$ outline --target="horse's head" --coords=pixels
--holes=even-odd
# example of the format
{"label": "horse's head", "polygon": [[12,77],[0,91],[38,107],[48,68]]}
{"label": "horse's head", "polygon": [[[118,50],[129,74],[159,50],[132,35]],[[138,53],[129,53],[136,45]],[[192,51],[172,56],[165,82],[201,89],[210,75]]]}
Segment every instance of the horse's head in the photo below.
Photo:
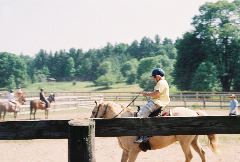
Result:
{"label": "horse's head", "polygon": [[23,95],[19,95],[16,100],[21,104],[23,105],[26,101],[26,99],[24,95],[22,94]]}
{"label": "horse's head", "polygon": [[51,102],[55,102],[55,94],[51,93],[48,98],[48,100],[51,104]]}
{"label": "horse's head", "polygon": [[95,101],[95,105],[96,104],[92,112],[91,118],[114,118],[119,117],[119,115],[123,113],[125,109],[124,108],[122,105],[117,104],[113,102],[109,102],[99,101],[100,102]]}
{"label": "horse's head", "polygon": [[90,118],[105,118],[106,116],[107,111],[108,107],[108,104],[107,104],[102,101],[99,102],[95,101],[95,105],[96,104],[92,112],[92,114]]}

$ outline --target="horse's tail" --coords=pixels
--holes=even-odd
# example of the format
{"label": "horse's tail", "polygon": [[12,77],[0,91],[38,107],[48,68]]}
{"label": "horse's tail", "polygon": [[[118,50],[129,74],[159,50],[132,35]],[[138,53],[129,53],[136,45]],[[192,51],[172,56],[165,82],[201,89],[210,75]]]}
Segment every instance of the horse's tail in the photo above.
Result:
{"label": "horse's tail", "polygon": [[[217,147],[218,143],[218,139],[216,134],[209,134],[211,135],[207,135],[209,140],[210,149],[215,153],[217,153],[218,152]],[[207,116],[207,113],[204,111],[203,111],[200,110],[196,111],[199,116]]]}
{"label": "horse's tail", "polygon": [[214,153],[218,153],[217,145],[218,143],[218,139],[216,134],[210,134],[212,135],[207,135],[209,140],[209,144],[211,149]]}

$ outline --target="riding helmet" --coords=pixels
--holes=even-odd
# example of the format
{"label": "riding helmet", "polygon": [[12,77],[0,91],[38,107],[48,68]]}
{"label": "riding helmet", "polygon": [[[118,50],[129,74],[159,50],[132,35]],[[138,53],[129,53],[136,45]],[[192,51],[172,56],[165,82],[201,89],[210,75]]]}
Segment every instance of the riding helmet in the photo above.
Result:
{"label": "riding helmet", "polygon": [[162,78],[165,74],[165,73],[163,69],[159,68],[155,68],[152,72],[152,76],[155,77],[156,75],[160,75]]}

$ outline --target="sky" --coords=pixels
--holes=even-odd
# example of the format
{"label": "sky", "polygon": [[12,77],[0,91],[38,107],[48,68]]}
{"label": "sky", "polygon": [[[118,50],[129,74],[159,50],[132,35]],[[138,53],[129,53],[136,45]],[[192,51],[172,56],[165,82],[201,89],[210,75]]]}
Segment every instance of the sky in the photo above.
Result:
{"label": "sky", "polygon": [[199,14],[199,7],[207,2],[215,2],[218,0],[0,0],[0,52],[8,52],[16,54],[34,55],[41,49],[54,52],[63,49],[67,50],[71,48],[82,49],[86,51],[93,48],[103,48],[108,42],[112,44],[123,43],[131,43],[135,40],[139,41],[145,36],[154,39],[154,35],[159,35],[161,39],[165,38],[169,38],[173,40],[177,38],[181,38],[184,33],[193,29],[191,23],[194,16]]}

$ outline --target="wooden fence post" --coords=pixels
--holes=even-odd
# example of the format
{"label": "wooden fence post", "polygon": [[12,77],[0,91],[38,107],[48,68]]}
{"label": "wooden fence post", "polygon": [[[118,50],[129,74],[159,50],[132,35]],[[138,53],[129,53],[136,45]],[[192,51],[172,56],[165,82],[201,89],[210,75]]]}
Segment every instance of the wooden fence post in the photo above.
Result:
{"label": "wooden fence post", "polygon": [[220,99],[220,107],[222,110],[223,106],[222,101],[222,97],[223,96],[219,95]]}
{"label": "wooden fence post", "polygon": [[68,162],[95,162],[95,140],[94,142],[95,134],[95,122],[91,120],[86,119],[84,120],[75,120],[69,121],[69,128],[68,147]]}
{"label": "wooden fence post", "polygon": [[187,103],[186,98],[185,96],[183,100],[184,102],[184,107],[187,107]]}
{"label": "wooden fence post", "polygon": [[203,107],[206,108],[206,104],[205,95],[203,95]]}

